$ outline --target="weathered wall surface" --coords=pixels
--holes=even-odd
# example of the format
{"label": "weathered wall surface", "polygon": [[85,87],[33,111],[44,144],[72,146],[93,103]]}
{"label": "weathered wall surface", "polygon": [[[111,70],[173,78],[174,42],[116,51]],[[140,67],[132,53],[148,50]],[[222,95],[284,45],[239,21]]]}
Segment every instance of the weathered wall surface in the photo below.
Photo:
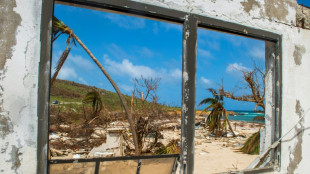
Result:
{"label": "weathered wall surface", "polygon": [[[303,9],[293,0],[135,0],[141,2],[172,9],[181,10],[236,23],[277,33],[283,35],[282,56],[282,74],[283,78],[282,85],[282,135],[293,127],[293,131],[285,138],[281,145],[281,169],[278,173],[307,173],[310,169],[309,163],[310,159],[310,121],[308,109],[310,108],[310,83],[309,79],[310,69],[310,48],[309,11]],[[0,7],[0,149],[0,173],[36,173],[37,133],[37,111],[38,71],[40,55],[40,39],[41,1],[33,0],[0,0]],[[306,114],[306,116],[295,126],[298,120]]]}
{"label": "weathered wall surface", "polygon": [[0,150],[0,173],[25,173],[30,174],[36,172],[37,136],[37,93],[38,71],[38,66],[40,55],[40,39],[41,1],[33,0],[1,0],[0,3]]}
{"label": "weathered wall surface", "polygon": [[[284,139],[281,145],[281,167],[279,173],[307,173],[310,169],[309,160],[310,162],[310,136],[310,111],[307,112],[310,107],[310,80],[309,76],[310,72],[310,32],[309,28],[310,14],[309,9],[299,6],[295,0],[135,0],[163,7],[182,10],[232,22],[277,33],[283,36],[282,57],[282,135],[289,131],[293,126],[295,128]],[[306,115],[295,127],[295,125],[304,114]]]}

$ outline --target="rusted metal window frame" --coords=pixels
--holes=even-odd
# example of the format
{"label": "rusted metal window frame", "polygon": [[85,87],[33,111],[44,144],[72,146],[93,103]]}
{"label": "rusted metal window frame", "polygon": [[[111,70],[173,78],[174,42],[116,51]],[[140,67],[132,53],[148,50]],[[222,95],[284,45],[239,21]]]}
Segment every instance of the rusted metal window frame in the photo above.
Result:
{"label": "rusted metal window frame", "polygon": [[[191,174],[194,170],[194,143],[195,131],[194,127],[195,121],[196,81],[196,60],[197,38],[197,31],[198,27],[229,33],[267,41],[274,43],[274,47],[276,57],[275,64],[275,77],[274,81],[275,91],[275,108],[272,114],[275,120],[273,129],[275,134],[272,138],[276,141],[281,135],[281,96],[282,92],[281,63],[281,35],[270,32],[212,18],[191,13],[184,12],[143,3],[126,0],[57,0],[56,3],[98,10],[111,11],[128,15],[135,15],[160,20],[177,23],[183,25],[183,47],[182,70],[182,117],[181,146],[182,150],[181,155],[181,169],[184,173]],[[52,44],[51,46],[52,21],[54,2],[53,0],[43,0],[42,5],[41,30],[41,57],[39,65],[38,110],[38,122],[37,173],[47,173],[48,163],[48,134],[49,126],[48,122],[49,108],[49,90],[51,69],[51,58]],[[274,152],[274,159],[278,159],[280,152],[280,147],[277,147]]]}

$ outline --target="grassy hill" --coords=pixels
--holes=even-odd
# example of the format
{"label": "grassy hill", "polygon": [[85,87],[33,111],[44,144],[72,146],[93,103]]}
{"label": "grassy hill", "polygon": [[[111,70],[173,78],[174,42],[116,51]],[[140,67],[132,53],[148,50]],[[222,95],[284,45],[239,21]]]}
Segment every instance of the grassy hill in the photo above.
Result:
{"label": "grassy hill", "polygon": [[[54,84],[51,88],[50,93],[50,102],[56,100],[60,102],[65,102],[69,103],[70,102],[74,103],[77,102],[81,102],[88,92],[95,90],[99,92],[102,98],[102,99],[104,106],[108,107],[113,110],[120,110],[121,108],[121,104],[118,96],[117,93],[94,87],[81,84],[72,81],[62,80],[57,79]],[[124,95],[125,99],[125,100],[130,101],[130,96]]]}

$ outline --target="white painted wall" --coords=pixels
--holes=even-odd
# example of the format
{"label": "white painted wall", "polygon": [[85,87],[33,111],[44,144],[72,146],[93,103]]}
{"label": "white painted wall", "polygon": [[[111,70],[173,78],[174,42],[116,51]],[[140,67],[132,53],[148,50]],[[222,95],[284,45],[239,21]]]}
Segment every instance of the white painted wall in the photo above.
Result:
{"label": "white painted wall", "polygon": [[[40,31],[41,9],[41,1],[35,0],[16,0],[16,6],[14,10],[21,18],[21,22],[16,31],[16,45],[12,47],[12,56],[8,59],[6,61],[4,69],[0,70],[0,110],[1,120],[8,120],[1,123],[0,128],[8,127],[10,131],[0,138],[0,146],[1,150],[0,155],[0,173],[10,174],[15,173],[23,173],[27,174],[36,173],[37,135],[37,108],[38,66],[40,55]],[[5,57],[1,57],[2,61]]]}
{"label": "white painted wall", "polygon": [[[4,137],[0,137],[0,173],[25,173],[30,174],[36,172],[37,115],[38,65],[40,57],[40,39],[41,1],[35,0],[16,0],[17,7],[13,9],[21,18],[21,24],[18,26],[16,34],[16,45],[12,47],[12,54],[10,58],[6,60],[4,69],[0,70],[0,111],[1,121],[0,128],[9,128],[10,131]],[[292,128],[299,119],[310,107],[310,37],[310,30],[300,29],[296,27],[296,4],[295,0],[135,0],[163,7],[191,12],[256,28],[267,30],[283,35],[283,48],[282,57],[283,68],[282,129],[282,135]],[[281,146],[282,151],[281,156],[281,169],[278,173],[307,173],[310,169],[309,160],[310,162],[310,116],[309,111],[301,122],[285,139]],[[306,129],[297,136],[295,136],[297,132],[302,129]]]}

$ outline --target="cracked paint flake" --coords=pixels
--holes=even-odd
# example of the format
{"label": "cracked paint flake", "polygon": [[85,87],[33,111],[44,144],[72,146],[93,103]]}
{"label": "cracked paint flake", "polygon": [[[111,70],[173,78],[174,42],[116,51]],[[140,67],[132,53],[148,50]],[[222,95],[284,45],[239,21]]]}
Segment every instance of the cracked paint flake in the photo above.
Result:
{"label": "cracked paint flake", "polygon": [[249,13],[255,6],[259,8],[261,7],[260,3],[258,1],[254,0],[247,0],[243,2],[239,2],[241,3],[243,7],[245,12]]}
{"label": "cracked paint flake", "polygon": [[294,60],[296,65],[301,65],[302,63],[302,58],[306,51],[306,48],[304,46],[300,45],[295,45],[295,49],[293,54]]}
{"label": "cracked paint flake", "polygon": [[23,154],[19,152],[19,148],[18,148],[14,145],[12,145],[12,149],[10,155],[11,155],[11,159],[6,162],[11,162],[12,164],[11,168],[13,171],[14,169],[16,173],[17,171],[17,170],[21,165],[20,157],[18,157],[22,155]]}
{"label": "cracked paint flake", "polygon": [[0,136],[3,140],[9,133],[13,132],[13,127],[11,122],[9,118],[7,118],[4,116],[0,115]]}
{"label": "cracked paint flake", "polygon": [[284,21],[288,22],[286,17],[287,17],[289,13],[288,6],[293,6],[297,3],[293,3],[292,1],[286,0],[264,0],[265,4],[264,5],[266,17],[267,17],[270,19],[276,19],[280,21]]}
{"label": "cracked paint flake", "polygon": [[20,24],[21,22],[21,18],[19,14],[18,14],[13,10],[16,6],[16,1],[14,0],[1,0],[0,3],[0,51],[0,70],[2,70],[3,69],[7,59],[11,57],[12,57],[12,48],[16,43],[16,38],[15,36],[17,28]]}
{"label": "cracked paint flake", "polygon": [[[303,122],[303,118],[299,123],[299,124],[295,126],[295,129],[297,138],[297,142],[295,146],[291,152],[290,153],[290,159],[289,164],[287,168],[288,173],[290,174],[294,173],[302,159],[302,145],[303,139],[302,139],[304,132],[305,126],[304,128]],[[296,100],[295,111],[300,120],[302,116],[303,116],[304,112],[303,108],[302,108],[299,100]]]}

